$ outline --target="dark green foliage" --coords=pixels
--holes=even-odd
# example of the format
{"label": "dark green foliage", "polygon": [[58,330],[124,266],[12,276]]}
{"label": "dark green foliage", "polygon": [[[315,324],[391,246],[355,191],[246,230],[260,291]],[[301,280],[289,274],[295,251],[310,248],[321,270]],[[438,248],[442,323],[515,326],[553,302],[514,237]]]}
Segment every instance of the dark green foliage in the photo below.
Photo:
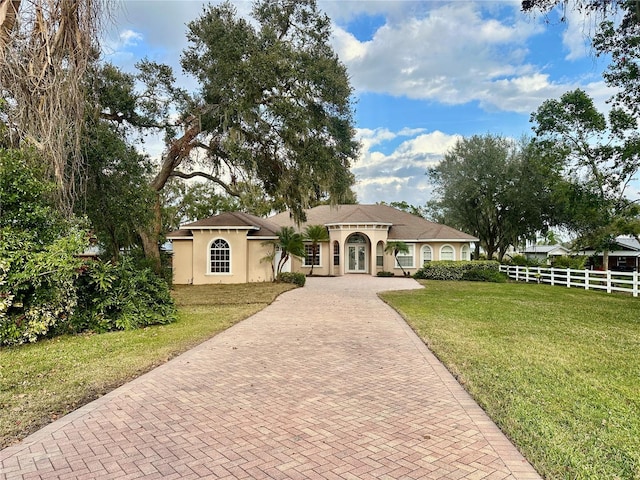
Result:
{"label": "dark green foliage", "polygon": [[48,198],[50,187],[37,176],[37,170],[31,167],[29,155],[23,152],[0,150],[0,252],[0,345],[13,345],[36,341],[41,338],[64,332],[76,332],[88,329],[101,331],[115,328],[123,329],[169,322],[175,318],[175,312],[166,283],[147,270],[126,259],[116,266],[102,263],[98,260],[87,262],[81,255],[89,245],[89,234],[83,223],[75,219],[66,220],[59,215]]}
{"label": "dark green foliage", "polygon": [[379,271],[381,272],[377,272],[377,276],[380,277],[392,277],[394,276],[393,272],[385,271]]}
{"label": "dark green foliage", "polygon": [[58,322],[65,321],[73,313],[77,300],[75,282],[83,262],[78,256],[89,244],[89,235],[79,222],[62,219],[48,197],[52,190],[52,185],[42,181],[31,154],[15,150],[0,150],[0,345],[9,345],[35,341],[50,332]]}
{"label": "dark green foliage", "polygon": [[518,266],[539,266],[539,262],[535,259],[528,258],[524,255],[514,255],[510,257],[505,257],[501,263],[511,265]]}
{"label": "dark green foliage", "polygon": [[557,257],[554,257],[552,261],[552,268],[568,268],[572,269],[581,270],[585,268],[585,263],[588,257],[584,256],[561,256]]}
{"label": "dark green foliage", "polygon": [[165,281],[156,275],[151,268],[138,265],[130,257],[124,257],[121,262],[115,265],[103,262],[91,262],[86,265],[78,282],[78,308],[68,323],[60,328],[67,333],[74,333],[89,330],[99,332],[114,330],[127,330],[144,327],[151,325],[172,323],[176,318],[176,309]]}
{"label": "dark green foliage", "polygon": [[289,283],[294,284],[300,287],[304,286],[306,282],[306,278],[304,274],[299,272],[282,272],[278,275],[277,280],[278,282]]}
{"label": "dark green foliage", "polygon": [[547,155],[532,142],[524,138],[520,143],[495,135],[476,135],[459,140],[445,155],[443,161],[427,172],[435,187],[437,199],[429,204],[434,219],[478,237],[480,241],[477,245],[475,258],[478,258],[480,245],[490,259],[496,254],[499,261],[511,245],[517,244],[520,239],[532,236],[541,231],[545,231],[555,223],[555,191],[561,180],[560,164],[555,157]]}
{"label": "dark green foliage", "polygon": [[[428,263],[414,274],[414,278],[418,279],[441,280],[463,280],[466,273],[471,272],[480,272],[486,271],[495,272],[499,272],[499,262],[495,261],[433,261]],[[483,275],[482,272],[477,275]]]}
{"label": "dark green foliage", "polygon": [[476,269],[471,270],[463,272],[462,280],[467,281],[489,282],[496,283],[506,283],[508,279],[507,275],[503,273],[492,270]]}

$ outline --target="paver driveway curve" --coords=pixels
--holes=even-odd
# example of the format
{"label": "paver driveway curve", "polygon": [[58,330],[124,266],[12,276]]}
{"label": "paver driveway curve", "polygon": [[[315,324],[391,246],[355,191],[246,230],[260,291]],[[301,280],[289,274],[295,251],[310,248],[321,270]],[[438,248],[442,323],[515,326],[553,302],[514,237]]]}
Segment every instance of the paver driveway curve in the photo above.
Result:
{"label": "paver driveway curve", "polygon": [[336,278],[309,278],[306,287],[285,293],[264,310],[184,354],[40,430],[19,443],[0,452],[0,478],[131,479],[138,478],[305,479],[540,479],[538,475],[392,309],[377,298],[377,290],[420,288],[414,280],[347,276]]}

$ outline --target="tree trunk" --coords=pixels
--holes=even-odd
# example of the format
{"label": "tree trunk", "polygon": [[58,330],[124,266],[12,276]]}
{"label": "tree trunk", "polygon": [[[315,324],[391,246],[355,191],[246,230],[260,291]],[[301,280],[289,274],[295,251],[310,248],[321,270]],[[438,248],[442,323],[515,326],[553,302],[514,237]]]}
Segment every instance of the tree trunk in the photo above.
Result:
{"label": "tree trunk", "polygon": [[609,252],[608,250],[604,250],[603,253],[603,264],[602,266],[604,271],[610,270],[609,269]]}
{"label": "tree trunk", "polygon": [[145,255],[148,261],[149,260],[154,271],[158,274],[160,274],[162,269],[160,253],[159,239],[162,228],[162,224],[160,198],[159,194],[158,194],[154,203],[153,208],[154,209],[152,219],[149,225],[140,228],[138,232],[141,238]]}

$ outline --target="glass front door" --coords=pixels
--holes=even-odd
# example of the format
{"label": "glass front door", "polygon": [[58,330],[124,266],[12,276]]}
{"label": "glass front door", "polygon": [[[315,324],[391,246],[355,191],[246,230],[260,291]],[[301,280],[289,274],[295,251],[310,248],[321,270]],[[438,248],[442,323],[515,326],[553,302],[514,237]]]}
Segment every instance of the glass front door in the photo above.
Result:
{"label": "glass front door", "polygon": [[348,272],[355,272],[359,273],[366,272],[367,265],[366,264],[366,245],[348,245]]}

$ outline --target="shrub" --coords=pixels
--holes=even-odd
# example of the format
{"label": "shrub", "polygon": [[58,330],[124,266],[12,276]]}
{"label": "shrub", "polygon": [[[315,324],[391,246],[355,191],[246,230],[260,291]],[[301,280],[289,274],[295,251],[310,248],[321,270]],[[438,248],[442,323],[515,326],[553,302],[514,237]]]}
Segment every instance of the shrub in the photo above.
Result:
{"label": "shrub", "polygon": [[303,273],[295,272],[282,272],[278,275],[277,280],[278,282],[289,283],[294,284],[300,287],[304,286],[306,282],[306,278]]}
{"label": "shrub", "polygon": [[392,277],[395,275],[391,272],[387,271],[379,271],[381,272],[377,272],[377,276],[380,277]]}
{"label": "shrub", "polygon": [[540,264],[538,260],[532,258],[528,258],[524,255],[515,255],[507,259],[503,260],[503,263],[516,266],[526,266],[530,267],[539,266]]}
{"label": "shrub", "polygon": [[490,282],[495,283],[506,283],[508,279],[507,275],[499,271],[489,270],[475,269],[471,270],[465,271],[461,280],[470,281]]}
{"label": "shrub", "polygon": [[582,256],[577,256],[573,257],[567,256],[560,256],[552,258],[552,267],[557,268],[568,268],[572,269],[581,270],[585,268],[585,263],[588,257]]}
{"label": "shrub", "polygon": [[498,272],[500,264],[496,261],[434,261],[428,263],[420,269],[414,274],[414,278],[419,279],[442,280],[462,280],[465,273],[472,271],[491,271]]}
{"label": "shrub", "polygon": [[154,325],[172,323],[176,318],[176,309],[166,282],[149,267],[139,265],[128,257],[123,257],[117,265],[98,261],[88,264],[78,282],[78,307],[75,313],[63,327],[69,334],[89,330],[100,332],[115,330],[127,330]]}

